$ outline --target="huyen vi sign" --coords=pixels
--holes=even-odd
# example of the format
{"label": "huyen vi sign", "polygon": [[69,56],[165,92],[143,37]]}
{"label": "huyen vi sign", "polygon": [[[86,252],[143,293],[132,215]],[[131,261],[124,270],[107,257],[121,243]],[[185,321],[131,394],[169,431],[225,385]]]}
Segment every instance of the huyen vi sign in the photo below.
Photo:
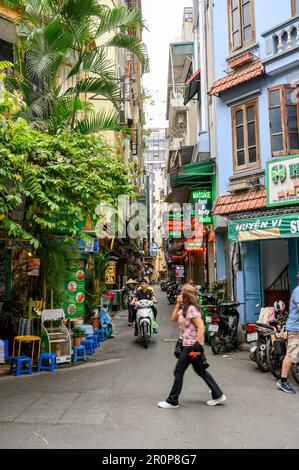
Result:
{"label": "huyen vi sign", "polygon": [[299,237],[299,213],[295,214],[280,214],[276,216],[255,218],[256,219],[242,219],[229,221],[228,225],[229,237],[230,242],[235,242],[267,239],[282,238]]}
{"label": "huyen vi sign", "polygon": [[299,155],[296,156],[288,157],[278,160],[271,160],[267,162],[267,172],[266,177],[267,181],[266,185],[267,189],[267,207],[299,204]]}

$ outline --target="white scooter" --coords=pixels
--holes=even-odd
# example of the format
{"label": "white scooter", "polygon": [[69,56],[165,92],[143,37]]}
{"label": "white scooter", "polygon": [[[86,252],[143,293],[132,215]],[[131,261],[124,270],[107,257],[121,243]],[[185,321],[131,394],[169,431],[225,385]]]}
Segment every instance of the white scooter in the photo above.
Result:
{"label": "white scooter", "polygon": [[136,318],[137,327],[138,335],[138,339],[143,342],[145,348],[148,348],[149,341],[152,335],[157,329],[157,324],[156,324],[153,311],[151,307],[154,305],[153,301],[148,300],[144,299],[136,302],[135,306],[137,307]]}

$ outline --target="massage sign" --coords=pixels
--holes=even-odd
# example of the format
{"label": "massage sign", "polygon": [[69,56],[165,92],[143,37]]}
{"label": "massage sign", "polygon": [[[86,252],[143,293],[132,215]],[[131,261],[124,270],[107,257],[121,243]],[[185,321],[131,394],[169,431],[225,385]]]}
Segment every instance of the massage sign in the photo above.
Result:
{"label": "massage sign", "polygon": [[279,160],[267,161],[267,206],[270,207],[299,204],[299,156],[295,156],[293,157],[289,157]]}

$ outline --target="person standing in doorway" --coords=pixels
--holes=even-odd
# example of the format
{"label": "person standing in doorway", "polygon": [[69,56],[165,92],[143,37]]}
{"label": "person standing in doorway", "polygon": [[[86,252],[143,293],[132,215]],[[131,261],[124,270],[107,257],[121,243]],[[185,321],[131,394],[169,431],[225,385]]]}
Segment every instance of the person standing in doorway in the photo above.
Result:
{"label": "person standing in doorway", "polygon": [[175,378],[173,386],[167,399],[158,403],[158,407],[168,409],[179,408],[179,396],[181,392],[183,384],[183,378],[186,370],[191,363],[194,370],[206,383],[212,392],[212,399],[206,403],[210,406],[214,406],[227,401],[225,396],[213,378],[206,370],[208,366],[204,359],[204,325],[199,308],[198,301],[197,289],[189,284],[183,286],[181,295],[178,296],[176,305],[172,315],[172,321],[178,321],[183,340],[183,348],[177,363],[174,373]]}
{"label": "person standing in doorway", "polygon": [[293,363],[299,363],[299,272],[297,275],[297,281],[298,285],[293,291],[291,296],[289,309],[289,313],[285,327],[287,332],[287,352],[284,360],[282,366],[282,371],[281,376],[277,383],[277,387],[287,393],[292,394],[296,393],[295,389],[288,383],[288,375],[290,370]]}

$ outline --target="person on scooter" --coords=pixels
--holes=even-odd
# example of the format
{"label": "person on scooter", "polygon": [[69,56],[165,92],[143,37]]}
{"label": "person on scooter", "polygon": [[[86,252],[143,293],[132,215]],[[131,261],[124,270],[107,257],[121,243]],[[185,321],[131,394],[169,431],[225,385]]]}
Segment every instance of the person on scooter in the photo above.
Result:
{"label": "person on scooter", "polygon": [[[150,281],[148,277],[144,277],[143,280],[146,281],[148,290],[151,290],[152,291],[154,296],[156,295],[153,286],[150,285]],[[138,291],[142,290],[142,286],[140,285],[137,289]]]}
{"label": "person on scooter", "polygon": [[129,279],[126,284],[124,289],[124,293],[127,297],[128,301],[128,326],[132,326],[134,321],[134,308],[131,304],[133,299],[134,299],[136,292],[136,288],[137,282],[132,279]]}
{"label": "person on scooter", "polygon": [[[148,281],[145,278],[141,280],[139,289],[137,289],[135,296],[131,304],[133,306],[135,306],[136,302],[140,301],[141,300],[150,300],[154,302],[154,303],[158,303],[158,302],[155,295],[153,291],[153,289],[149,289]],[[136,310],[134,307],[135,332],[135,336],[139,335],[138,334],[138,330],[136,322]],[[152,306],[153,313],[154,315],[155,321],[156,323],[157,314],[157,310],[155,306]],[[158,331],[153,331],[156,332]]]}

